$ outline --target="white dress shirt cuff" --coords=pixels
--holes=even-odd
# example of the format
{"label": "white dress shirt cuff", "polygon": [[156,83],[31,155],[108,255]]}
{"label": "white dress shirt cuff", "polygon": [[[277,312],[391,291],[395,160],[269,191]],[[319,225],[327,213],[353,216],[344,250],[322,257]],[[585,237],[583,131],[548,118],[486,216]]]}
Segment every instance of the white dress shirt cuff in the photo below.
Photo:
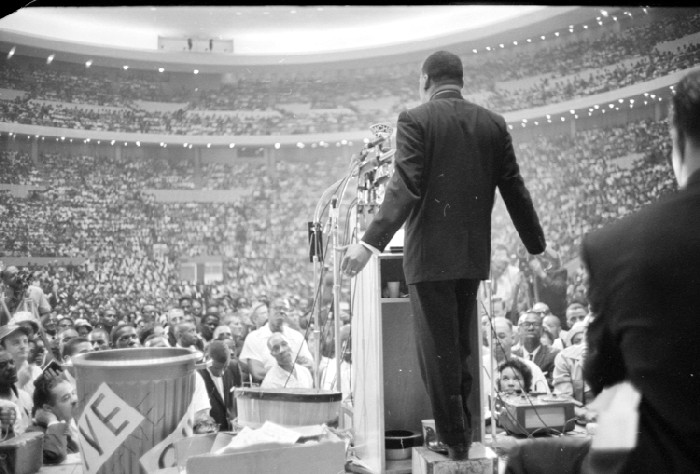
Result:
{"label": "white dress shirt cuff", "polygon": [[360,245],[361,244],[366,248],[371,251],[374,255],[379,255],[382,253],[378,249],[371,245],[363,241],[360,241]]}

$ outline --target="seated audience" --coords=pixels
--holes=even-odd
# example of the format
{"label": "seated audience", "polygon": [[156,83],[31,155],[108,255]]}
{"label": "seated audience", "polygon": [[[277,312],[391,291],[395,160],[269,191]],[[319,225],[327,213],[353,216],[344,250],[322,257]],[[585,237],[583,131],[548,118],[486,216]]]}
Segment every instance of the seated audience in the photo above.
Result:
{"label": "seated audience", "polygon": [[508,395],[524,393],[529,393],[529,388],[532,384],[532,373],[526,364],[516,359],[511,359],[505,361],[498,366],[497,392]]}
{"label": "seated audience", "polygon": [[[299,364],[312,370],[313,364],[313,357],[310,352],[306,341],[301,333],[287,326],[284,319],[286,314],[290,309],[290,304],[286,298],[275,298],[270,305],[271,312],[266,316],[267,322],[262,326],[248,334],[244,342],[240,355],[240,359],[244,364],[246,371],[251,374],[254,382],[259,382],[263,380],[267,372],[275,363],[276,358],[270,353],[268,342],[270,336],[274,333],[280,333],[284,336]],[[259,307],[258,312],[263,315],[263,307]]]}
{"label": "seated audience", "polygon": [[0,326],[0,348],[8,352],[14,358],[14,366],[18,377],[17,386],[31,396],[33,389],[33,382],[41,373],[41,368],[29,363],[29,334],[33,331],[26,326],[10,325]]}
{"label": "seated audience", "polygon": [[143,347],[173,347],[169,343],[167,335],[161,334],[149,334],[145,339],[143,343]]}
{"label": "seated audience", "polygon": [[[343,401],[352,402],[352,386],[354,374],[354,368],[352,364],[352,350],[351,325],[345,325],[340,328],[341,359],[340,370],[341,379],[340,381],[342,389],[340,390],[343,397]],[[333,336],[329,340],[329,345],[334,349],[330,351],[332,356],[325,363],[323,369],[319,368],[321,371],[320,379],[321,389],[328,390],[338,391],[337,362],[334,352],[335,345]]]}
{"label": "seated audience", "polygon": [[570,342],[567,347],[556,355],[554,366],[553,381],[553,393],[572,398],[577,404],[575,411],[577,418],[585,422],[595,420],[596,414],[587,407],[596,398],[583,377],[583,369],[587,352],[587,344],[584,337],[589,323],[585,320],[574,324],[567,334]]}
{"label": "seated audience", "polygon": [[88,335],[88,339],[92,345],[92,351],[102,351],[110,349],[110,338],[108,332],[105,328],[101,327],[95,327]]}
{"label": "seated audience", "polygon": [[552,385],[552,375],[554,367],[554,360],[558,351],[541,344],[541,339],[543,331],[541,316],[537,313],[532,311],[526,311],[521,314],[518,323],[519,344],[517,349],[513,348],[512,354],[524,358],[533,362],[539,367],[546,378],[551,390]]}
{"label": "seated audience", "polygon": [[542,323],[546,331],[551,335],[552,339],[552,349],[561,350],[564,348],[563,342],[560,336],[562,331],[561,326],[561,321],[557,316],[553,315],[545,315],[543,319]]}
{"label": "seated audience", "polygon": [[261,384],[261,388],[271,388],[275,389],[292,388],[313,388],[314,384],[311,372],[305,367],[299,364],[294,363],[294,353],[286,337],[281,333],[273,333],[269,338],[267,344],[268,350],[275,361],[274,365],[269,368]]}
{"label": "seated audience", "polygon": [[515,337],[512,324],[509,319],[502,317],[498,317],[492,319],[493,329],[495,332],[494,347],[489,350],[485,350],[482,357],[482,366],[484,378],[482,397],[482,405],[487,415],[490,413],[490,407],[491,393],[497,393],[496,381],[496,377],[492,377],[492,366],[495,371],[499,365],[511,359],[515,359],[523,363],[529,368],[533,375],[531,384],[527,389],[527,393],[551,393],[546,378],[539,367],[532,361],[516,356],[511,353],[512,348],[515,343]]}
{"label": "seated audience", "polygon": [[141,346],[138,334],[136,329],[133,325],[127,324],[115,327],[112,332],[112,346],[114,349],[137,348]]}
{"label": "seated audience", "polygon": [[231,391],[232,387],[241,387],[241,378],[237,365],[231,363],[230,351],[222,340],[213,340],[208,347],[210,363],[207,368],[197,370],[205,383],[211,406],[210,415],[218,425],[220,430],[228,431],[232,429],[231,421],[237,417],[236,401]]}
{"label": "seated audience", "polygon": [[93,327],[87,320],[83,318],[79,318],[74,321],[74,327],[78,333],[79,337],[87,337],[90,332],[92,331]]}

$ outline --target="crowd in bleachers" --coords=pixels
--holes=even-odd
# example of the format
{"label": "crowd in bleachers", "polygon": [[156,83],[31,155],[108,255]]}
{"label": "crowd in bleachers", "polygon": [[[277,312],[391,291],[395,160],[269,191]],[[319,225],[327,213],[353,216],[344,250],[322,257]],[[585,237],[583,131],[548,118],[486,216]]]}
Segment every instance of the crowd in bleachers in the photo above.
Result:
{"label": "crowd in bleachers", "polygon": [[[234,285],[219,285],[217,291],[243,293],[250,299],[273,288],[308,298],[313,292],[306,226],[322,191],[345,173],[348,165],[339,158],[320,166],[308,161],[299,162],[280,160],[274,173],[244,165],[204,165],[197,172],[190,162],[50,154],[40,156],[39,165],[34,165],[27,155],[3,151],[2,160],[18,164],[2,176],[9,182],[19,182],[29,174],[38,188],[25,199],[6,192],[0,207],[0,242],[5,256],[89,257],[85,267],[75,270],[80,277],[63,283],[60,311],[81,302],[96,309],[107,304],[120,306],[140,297],[165,301],[179,294],[179,261],[204,255],[223,255],[226,279]],[[517,144],[518,157],[546,233],[566,261],[576,257],[583,233],[632,212],[675,188],[666,158],[671,151],[665,122],[640,121],[620,127],[579,132],[574,137],[540,138]],[[221,166],[225,171],[226,181],[251,189],[237,203],[158,202],[146,191],[158,184],[172,188],[194,187],[189,177],[200,174],[202,187],[219,188]],[[512,226],[500,200],[494,212],[494,241],[502,241],[514,248]],[[614,159],[636,154],[643,157],[630,168],[618,166]],[[167,254],[162,258],[154,253],[154,244],[168,244]],[[47,274],[47,285],[56,275]]]}
{"label": "crowd in bleachers", "polygon": [[[0,120],[65,128],[185,135],[275,135],[340,132],[365,129],[368,123],[394,120],[399,110],[415,104],[415,77],[419,64],[388,65],[365,71],[357,69],[341,75],[317,73],[311,77],[276,77],[266,79],[245,75],[218,87],[187,88],[170,84],[155,72],[135,71],[100,72],[65,63],[58,69],[36,61],[23,61],[20,56],[4,60],[0,81],[0,88],[27,91],[26,95],[10,101],[0,101]],[[700,49],[695,35],[700,29],[700,14],[678,16],[672,12],[655,16],[653,21],[616,28],[609,26],[601,35],[589,37],[581,32],[551,40],[541,49],[506,49],[465,56],[465,94],[475,102],[500,112],[525,109],[607,91],[656,78],[700,63]],[[176,110],[144,109],[139,101],[154,101],[184,105]],[[657,50],[659,45],[684,38],[673,51]]]}

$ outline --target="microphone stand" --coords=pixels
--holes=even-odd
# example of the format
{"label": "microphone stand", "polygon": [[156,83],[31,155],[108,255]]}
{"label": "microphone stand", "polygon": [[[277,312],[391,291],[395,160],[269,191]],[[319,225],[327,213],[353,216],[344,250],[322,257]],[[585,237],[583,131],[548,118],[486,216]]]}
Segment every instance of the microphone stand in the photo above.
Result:
{"label": "microphone stand", "polygon": [[[337,391],[342,393],[341,376],[341,347],[339,338],[340,332],[340,264],[341,252],[338,246],[338,202],[337,198],[333,198],[330,211],[331,217],[331,230],[333,238],[333,275],[334,279],[333,290],[334,337],[336,372]],[[339,428],[344,429],[344,416],[339,416]]]}
{"label": "microphone stand", "polygon": [[[308,225],[313,236],[314,247],[319,248],[320,237],[318,232],[322,233],[319,222],[322,212],[322,204],[327,203],[329,194],[333,190],[334,194],[330,201],[329,217],[333,251],[333,303],[334,325],[334,341],[336,365],[336,384],[338,391],[342,393],[341,357],[340,330],[340,267],[342,251],[339,247],[339,207],[346,192],[350,179],[357,167],[358,192],[363,188],[365,193],[362,199],[358,196],[355,206],[363,206],[366,213],[368,207],[374,205],[370,200],[376,193],[370,194],[373,190],[374,171],[362,173],[360,169],[365,162],[369,153],[389,137],[390,133],[380,139],[363,148],[359,161],[352,164],[348,175],[335,182],[325,190],[315,209],[313,222]],[[315,323],[314,333],[317,344],[314,364],[315,368],[315,386],[320,389],[318,365],[320,361],[320,304],[323,292],[323,285],[317,272],[320,252],[315,251],[313,255],[315,281],[319,282],[319,303],[315,305],[314,317]],[[344,420],[342,415],[339,419],[339,427],[344,429]],[[386,131],[387,127],[377,123],[378,130]],[[338,189],[342,183],[342,188],[338,194]],[[364,181],[363,187],[359,184]],[[380,146],[379,152],[383,151]]]}
{"label": "microphone stand", "polygon": [[341,178],[323,191],[321,198],[316,205],[313,221],[309,224],[313,246],[312,249],[312,260],[314,267],[314,281],[319,285],[318,290],[318,297],[316,302],[313,306],[314,332],[313,332],[316,343],[314,349],[314,379],[315,387],[320,388],[320,380],[319,365],[321,358],[321,341],[320,306],[323,299],[323,282],[321,281],[323,256],[322,241],[323,230],[320,222],[323,206],[327,201],[329,193],[338,188],[345,178]]}

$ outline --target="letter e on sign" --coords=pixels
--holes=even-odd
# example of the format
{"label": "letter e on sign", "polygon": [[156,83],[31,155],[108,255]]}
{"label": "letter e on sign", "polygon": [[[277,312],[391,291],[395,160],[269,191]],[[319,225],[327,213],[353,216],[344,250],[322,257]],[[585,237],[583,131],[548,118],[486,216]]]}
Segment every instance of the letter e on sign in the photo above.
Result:
{"label": "letter e on sign", "polygon": [[86,405],[78,422],[79,442],[83,460],[85,473],[96,473],[104,462],[108,460],[131,433],[137,428],[144,418],[138,411],[130,406],[115,393],[111,389],[104,381],[92,396]]}

